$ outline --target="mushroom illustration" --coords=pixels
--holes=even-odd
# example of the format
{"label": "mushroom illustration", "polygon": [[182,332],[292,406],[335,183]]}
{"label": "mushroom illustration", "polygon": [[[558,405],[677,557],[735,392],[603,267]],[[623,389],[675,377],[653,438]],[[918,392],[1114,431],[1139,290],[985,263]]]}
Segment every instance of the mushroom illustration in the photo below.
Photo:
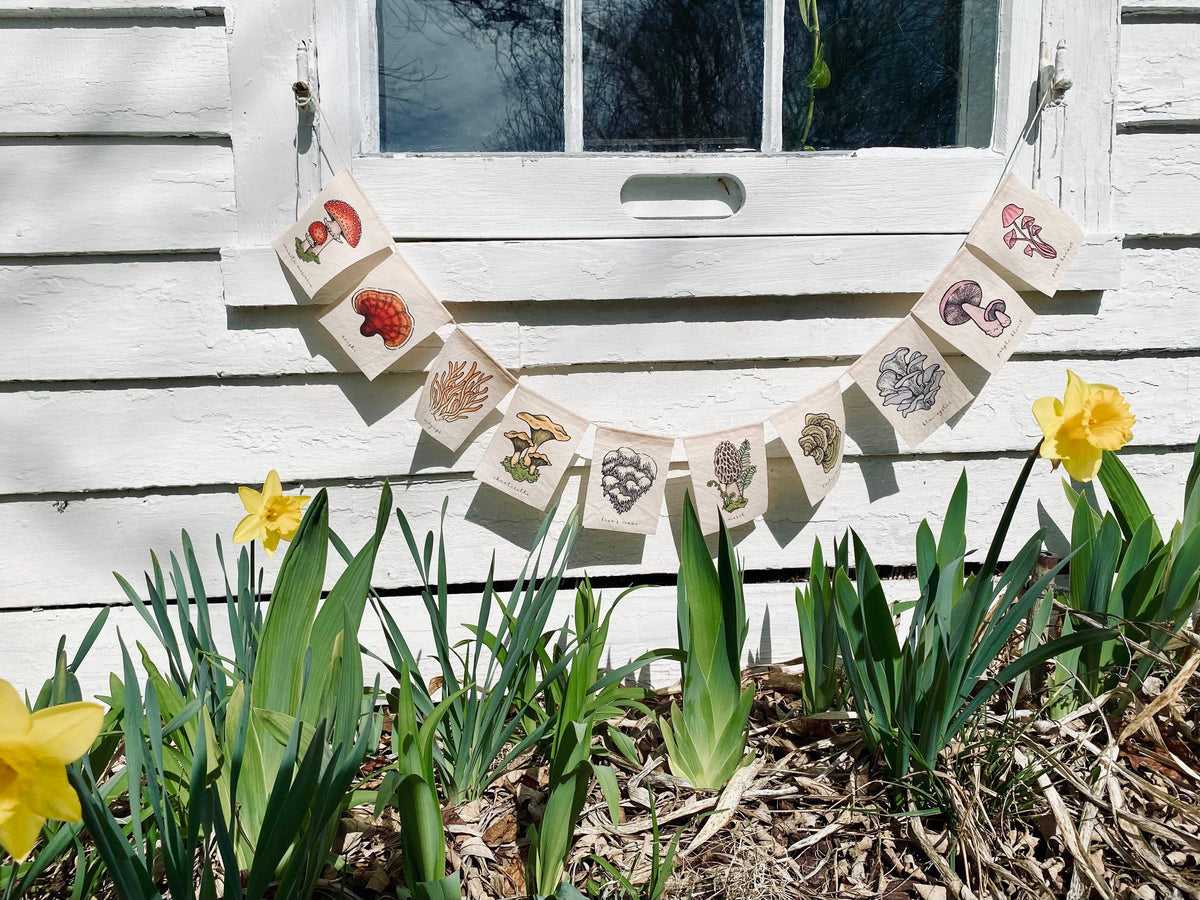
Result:
{"label": "mushroom illustration", "polygon": [[328,201],[323,205],[327,216],[322,220],[310,224],[306,237],[298,242],[298,249],[305,255],[314,257],[319,263],[319,254],[332,242],[343,241],[352,248],[356,248],[361,238],[362,228],[360,217],[351,205],[342,200],[334,199]]}
{"label": "mushroom illustration", "polygon": [[506,432],[504,436],[513,442],[514,452],[509,459],[510,466],[517,466],[524,452],[531,447],[531,442],[530,435],[521,431],[514,430]]}
{"label": "mushroom illustration", "polygon": [[524,452],[521,460],[529,467],[530,454],[535,453],[545,443],[550,440],[561,441],[567,441],[571,438],[561,425],[554,422],[547,416],[534,414],[527,412],[519,412],[516,417],[529,424],[531,444]]}
{"label": "mushroom illustration", "polygon": [[723,493],[727,494],[736,499],[742,499],[741,481],[742,475],[742,460],[732,441],[724,440],[717,445],[714,452],[714,473]]}
{"label": "mushroom illustration", "polygon": [[830,472],[836,463],[841,436],[841,432],[834,420],[827,413],[810,413],[805,416],[805,423],[798,441],[803,452],[821,466],[826,473]]}
{"label": "mushroom illustration", "polygon": [[1034,216],[1024,214],[1023,208],[1015,204],[1008,204],[1003,208],[1001,217],[1003,228],[1010,229],[1004,236],[1004,242],[1011,251],[1017,242],[1027,242],[1024,251],[1026,256],[1032,257],[1035,251],[1046,259],[1055,259],[1058,253],[1053,246],[1039,237],[1043,229],[1037,224]]}
{"label": "mushroom illustration", "polygon": [[530,476],[536,475],[539,468],[545,466],[551,466],[552,464],[549,458],[545,455],[541,453],[531,452],[528,457],[528,465]]}
{"label": "mushroom illustration", "polygon": [[876,386],[884,406],[895,405],[903,418],[918,410],[928,410],[932,408],[944,373],[939,363],[923,367],[928,356],[915,350],[910,353],[910,347],[899,347],[880,361],[880,372]]}
{"label": "mushroom illustration", "polygon": [[649,455],[640,453],[631,447],[620,447],[606,453],[601,462],[601,483],[602,491],[618,514],[625,514],[650,489],[657,476],[657,464]]}
{"label": "mushroom illustration", "polygon": [[359,329],[363,337],[381,336],[387,349],[396,349],[404,345],[413,333],[413,319],[401,297],[393,292],[371,289],[364,289],[355,294],[352,303],[354,311],[365,317]]}
{"label": "mushroom illustration", "polygon": [[1012,322],[1011,317],[1006,314],[1006,303],[1001,299],[994,299],[985,308],[980,304],[984,293],[977,281],[963,280],[953,284],[945,293],[940,303],[939,310],[942,320],[953,327],[972,320],[989,337],[999,337]]}

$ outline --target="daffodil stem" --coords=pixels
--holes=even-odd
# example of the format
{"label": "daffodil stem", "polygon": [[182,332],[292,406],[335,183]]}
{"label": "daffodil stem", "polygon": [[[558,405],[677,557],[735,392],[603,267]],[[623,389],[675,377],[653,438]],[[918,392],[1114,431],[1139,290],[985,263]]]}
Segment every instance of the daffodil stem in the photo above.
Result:
{"label": "daffodil stem", "polygon": [[981,577],[989,578],[994,574],[1002,548],[1021,496],[1031,474],[1034,465],[1039,456],[1042,443],[1040,440],[1028,457],[1010,494],[981,572]]}

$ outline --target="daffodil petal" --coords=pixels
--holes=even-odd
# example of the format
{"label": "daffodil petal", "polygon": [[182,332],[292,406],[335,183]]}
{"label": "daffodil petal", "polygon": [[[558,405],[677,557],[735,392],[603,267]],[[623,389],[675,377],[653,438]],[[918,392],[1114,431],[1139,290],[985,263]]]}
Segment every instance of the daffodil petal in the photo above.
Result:
{"label": "daffodil petal", "polygon": [[260,515],[254,513],[243,518],[235,529],[232,540],[236,543],[244,543],[252,541],[263,535],[264,531],[264,523]]}
{"label": "daffodil petal", "polygon": [[1072,371],[1068,369],[1068,384],[1063,398],[1064,416],[1069,417],[1079,411],[1082,407],[1089,394],[1089,384]]}
{"label": "daffodil petal", "polygon": [[23,806],[18,806],[10,816],[0,824],[0,845],[19,862],[23,862],[34,848],[45,820]]}
{"label": "daffodil petal", "polygon": [[239,497],[247,512],[251,514],[257,514],[261,511],[263,504],[263,497],[260,492],[250,487],[243,486],[238,489]]}
{"label": "daffodil petal", "polygon": [[28,725],[29,713],[20,695],[10,683],[0,678],[0,735],[4,738],[13,738],[24,732]]}
{"label": "daffodil petal", "polygon": [[264,483],[263,490],[263,496],[269,500],[271,498],[281,496],[283,492],[280,479],[276,470],[272,469],[268,474]]}
{"label": "daffodil petal", "polygon": [[32,714],[29,730],[24,739],[25,744],[35,748],[39,754],[56,760],[65,765],[74,761],[90,750],[98,735],[103,724],[104,708],[95,703],[77,702],[48,707]]}
{"label": "daffodil petal", "polygon": [[266,532],[262,539],[262,544],[268,556],[273,556],[276,550],[281,534],[277,531],[272,530]]}
{"label": "daffodil petal", "polygon": [[81,811],[78,797],[67,779],[65,765],[51,759],[43,759],[30,770],[22,772],[19,781],[19,788],[22,805],[38,817],[70,822],[80,822]]}
{"label": "daffodil petal", "polygon": [[1090,482],[1097,474],[1102,461],[1103,451],[1088,444],[1084,443],[1075,454],[1063,458],[1063,465],[1070,476],[1078,482]]}

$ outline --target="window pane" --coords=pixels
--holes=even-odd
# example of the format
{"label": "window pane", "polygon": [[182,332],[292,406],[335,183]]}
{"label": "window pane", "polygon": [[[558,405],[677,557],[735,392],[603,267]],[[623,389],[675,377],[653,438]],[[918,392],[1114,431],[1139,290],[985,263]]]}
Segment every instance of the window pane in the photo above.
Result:
{"label": "window pane", "polygon": [[678,152],[760,148],[762,132],[763,0],[583,0],[584,148],[590,150]]}
{"label": "window pane", "polygon": [[830,73],[828,86],[813,90],[804,83],[813,70],[815,36],[803,22],[800,5],[809,0],[788,0],[785,16],[785,43],[783,149],[852,149],[881,146],[930,147],[988,144],[990,138],[996,56],[997,0],[817,0],[822,55]]}
{"label": "window pane", "polygon": [[562,0],[377,0],[380,109],[380,148],[384,151],[559,151],[563,150]]}

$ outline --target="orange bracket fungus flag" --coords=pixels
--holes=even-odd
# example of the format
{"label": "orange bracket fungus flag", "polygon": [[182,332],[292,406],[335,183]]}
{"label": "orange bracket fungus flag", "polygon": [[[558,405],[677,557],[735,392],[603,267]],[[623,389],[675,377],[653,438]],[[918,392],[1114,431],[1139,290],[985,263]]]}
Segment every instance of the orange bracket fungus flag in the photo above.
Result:
{"label": "orange bracket fungus flag", "polygon": [[463,331],[457,327],[448,338],[430,368],[414,417],[425,432],[452,451],[457,451],[480,426],[490,413],[516,385],[516,379]]}
{"label": "orange bracket fungus flag", "polygon": [[585,420],[519,384],[506,412],[474,474],[476,479],[541,510],[546,510],[570,465],[581,438],[590,424]]}
{"label": "orange bracket fungus flag", "polygon": [[348,169],[342,171],[327,184],[316,200],[294,226],[272,244],[282,265],[292,281],[310,302],[327,303],[341,296],[370,270],[389,255],[394,247],[390,232],[363,195]]}
{"label": "orange bracket fungus flag", "polygon": [[331,306],[320,318],[321,324],[337,341],[363,373],[372,380],[403,357],[440,327],[452,321],[452,317],[398,253],[394,254],[373,269],[353,288],[348,296]]}

